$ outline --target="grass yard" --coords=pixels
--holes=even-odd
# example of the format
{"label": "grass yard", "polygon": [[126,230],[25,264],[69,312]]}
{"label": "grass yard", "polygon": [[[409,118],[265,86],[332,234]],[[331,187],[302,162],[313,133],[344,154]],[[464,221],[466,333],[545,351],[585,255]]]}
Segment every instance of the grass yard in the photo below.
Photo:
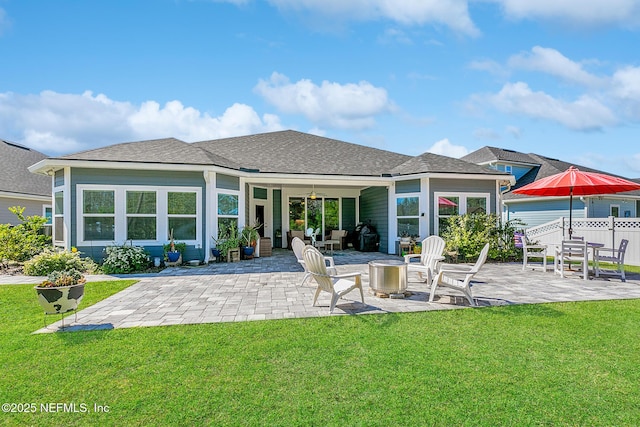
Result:
{"label": "grass yard", "polygon": [[[323,318],[162,327],[31,335],[42,326],[42,315],[32,285],[0,286],[0,402],[35,405],[35,413],[0,413],[0,425],[129,426],[165,425],[294,426],[360,425],[365,426],[465,425],[482,426],[511,425],[565,425],[614,426],[637,425],[640,419],[640,300],[613,301],[516,306],[401,314],[342,316]],[[87,284],[84,304],[92,303],[131,284],[121,281]],[[40,404],[76,404],[76,412],[43,412]],[[94,412],[94,404],[108,407],[108,412]]]}

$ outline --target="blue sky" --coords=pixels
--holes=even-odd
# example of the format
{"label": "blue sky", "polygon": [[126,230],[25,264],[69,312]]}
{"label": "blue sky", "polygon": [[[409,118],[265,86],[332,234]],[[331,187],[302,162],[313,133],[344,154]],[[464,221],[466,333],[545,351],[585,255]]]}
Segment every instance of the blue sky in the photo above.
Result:
{"label": "blue sky", "polygon": [[640,50],[640,2],[633,0],[190,0],[112,0],[72,1],[0,0],[0,136],[54,156],[115,143],[174,136],[189,142],[285,129],[293,129],[412,155],[428,151],[457,157],[488,145],[556,158],[633,178],[640,177]]}

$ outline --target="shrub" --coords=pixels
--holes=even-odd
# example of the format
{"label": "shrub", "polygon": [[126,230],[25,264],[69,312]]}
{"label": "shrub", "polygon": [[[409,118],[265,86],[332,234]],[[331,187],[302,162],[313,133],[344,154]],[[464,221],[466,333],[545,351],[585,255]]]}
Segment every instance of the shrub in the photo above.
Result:
{"label": "shrub", "polygon": [[516,249],[513,237],[516,226],[521,225],[519,221],[509,221],[503,224],[495,214],[466,214],[449,217],[446,228],[442,235],[447,243],[447,250],[458,252],[458,257],[467,261],[476,259],[486,243],[490,243],[490,249],[488,255],[489,259],[503,261],[521,257],[521,252]]}
{"label": "shrub", "polygon": [[142,247],[125,244],[121,246],[110,246],[105,248],[107,255],[102,266],[103,271],[107,274],[116,274],[131,273],[144,270],[148,268],[150,263],[148,255]]}
{"label": "shrub", "polygon": [[81,258],[80,253],[73,251],[45,249],[43,252],[35,256],[30,260],[24,263],[23,271],[26,275],[39,276],[45,276],[57,271],[66,271],[72,269],[88,273],[93,273],[97,271],[98,267],[96,263],[91,258]]}
{"label": "shrub", "polygon": [[50,238],[42,233],[43,227],[47,220],[46,218],[39,216],[34,216],[24,217],[24,209],[26,208],[15,206],[8,209],[17,216],[21,223],[14,226],[7,224],[0,224],[0,263],[8,261],[23,262],[29,259],[43,250],[50,242]]}

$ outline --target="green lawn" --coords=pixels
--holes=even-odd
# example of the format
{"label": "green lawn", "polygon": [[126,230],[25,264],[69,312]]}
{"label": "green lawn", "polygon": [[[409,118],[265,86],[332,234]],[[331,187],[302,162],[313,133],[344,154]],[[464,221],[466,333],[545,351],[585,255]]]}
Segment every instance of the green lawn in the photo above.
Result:
{"label": "green lawn", "polygon": [[[31,335],[42,326],[43,316],[32,285],[0,286],[0,402],[35,405],[36,413],[0,413],[0,425],[104,425],[123,426],[173,425],[293,425],[360,425],[364,426],[419,425],[547,425],[632,426],[640,419],[640,300],[535,305],[384,315],[336,316],[325,318],[163,327]],[[88,283],[84,303],[91,303],[127,286],[132,282]],[[44,413],[40,404],[75,403],[79,412],[86,406],[87,412]],[[109,412],[94,413],[94,404],[108,406]]]}

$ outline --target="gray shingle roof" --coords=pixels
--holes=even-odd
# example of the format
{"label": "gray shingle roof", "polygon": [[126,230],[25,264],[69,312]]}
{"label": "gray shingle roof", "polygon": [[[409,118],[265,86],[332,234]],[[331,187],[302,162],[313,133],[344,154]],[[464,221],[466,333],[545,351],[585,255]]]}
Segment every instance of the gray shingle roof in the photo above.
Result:
{"label": "gray shingle roof", "polygon": [[430,153],[422,153],[424,154],[412,158],[392,169],[390,173],[402,175],[422,173],[445,173],[468,174],[485,174],[498,175],[503,174],[506,176],[511,175],[506,173],[497,171],[490,168],[459,159],[449,157]]}
{"label": "gray shingle roof", "polygon": [[[539,166],[535,167],[526,174],[522,176],[512,188],[514,190],[530,183],[565,171],[571,166],[576,166],[580,171],[599,173],[613,176],[617,176],[626,179],[627,178],[599,170],[555,159],[550,158],[532,153],[528,155]],[[515,194],[510,192],[504,195],[504,200],[522,199],[535,196]],[[636,196],[640,195],[640,191],[633,191],[623,193]]]}
{"label": "gray shingle roof", "polygon": [[222,156],[242,165],[244,168],[257,169],[261,172],[274,173],[379,176],[411,158],[410,156],[291,130],[282,131],[214,140],[196,143],[193,145],[207,151]]}
{"label": "gray shingle roof", "polygon": [[477,164],[495,161],[500,161],[520,163],[536,164],[536,162],[530,155],[512,150],[504,149],[495,147],[485,146],[460,158],[463,160]]}
{"label": "gray shingle roof", "polygon": [[51,196],[51,178],[45,176],[32,174],[28,171],[28,167],[47,157],[42,153],[4,140],[0,140],[0,191],[12,193],[42,196]]}
{"label": "gray shingle roof", "polygon": [[213,165],[236,169],[241,166],[219,155],[201,149],[194,145],[174,138],[161,139],[117,144],[63,156],[57,159],[126,162],[172,164],[209,165]]}

